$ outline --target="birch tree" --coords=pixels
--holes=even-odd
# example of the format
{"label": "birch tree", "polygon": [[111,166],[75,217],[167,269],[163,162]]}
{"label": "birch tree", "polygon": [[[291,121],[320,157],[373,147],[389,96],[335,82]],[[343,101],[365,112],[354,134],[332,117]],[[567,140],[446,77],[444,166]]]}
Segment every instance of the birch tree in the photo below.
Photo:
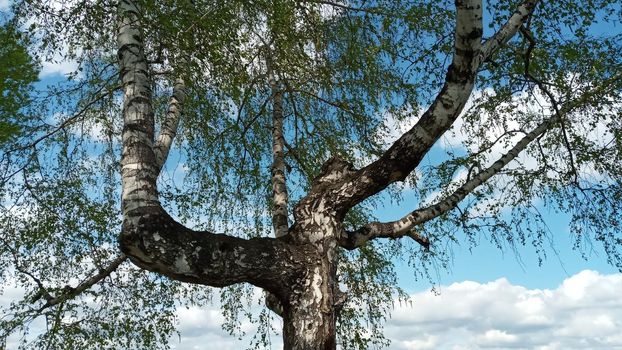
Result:
{"label": "birch tree", "polygon": [[[503,250],[531,245],[544,259],[549,232],[540,209],[548,207],[567,214],[579,248],[593,238],[602,243],[610,262],[620,268],[620,98],[620,29],[604,31],[621,12],[615,1],[500,1],[483,4],[481,0],[439,1],[254,1],[157,3],[124,0],[65,3],[15,2],[13,12],[19,20],[30,23],[40,49],[50,60],[72,60],[78,68],[68,81],[36,97],[29,111],[44,116],[25,127],[21,136],[2,146],[2,278],[25,288],[25,295],[6,309],[12,316],[2,320],[0,337],[27,331],[30,322],[44,316],[49,330],[23,347],[74,348],[148,348],[167,347],[178,305],[205,305],[213,288],[220,288],[224,314],[232,321],[243,307],[239,297],[261,288],[267,308],[256,318],[261,332],[269,331],[269,318],[281,317],[284,349],[364,348],[389,344],[379,332],[394,297],[403,297],[392,265],[400,258],[409,262],[416,277],[429,277],[430,269],[447,267],[452,244],[476,245],[483,236]],[[420,204],[405,216],[379,222],[373,210],[388,198],[413,195]],[[225,328],[236,333],[236,323],[228,320]],[[173,164],[183,162],[180,175]]]}

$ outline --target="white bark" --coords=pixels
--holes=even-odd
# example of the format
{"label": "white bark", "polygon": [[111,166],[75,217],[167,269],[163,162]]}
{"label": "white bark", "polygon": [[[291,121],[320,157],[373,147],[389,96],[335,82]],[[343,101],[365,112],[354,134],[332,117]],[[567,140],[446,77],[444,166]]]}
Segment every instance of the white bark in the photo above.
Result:
{"label": "white bark", "polygon": [[167,117],[157,144],[158,155],[153,151],[154,123],[150,84],[138,9],[132,1],[123,0],[118,3],[118,50],[120,73],[124,91],[124,105],[123,109],[124,127],[122,136],[123,148],[121,161],[123,190],[122,194],[123,228],[120,239],[121,248],[134,264],[142,268],[160,273],[177,280],[214,286],[225,286],[235,283],[247,282],[263,288],[282,299],[291,283],[292,275],[300,274],[300,253],[281,241],[267,238],[246,240],[229,236],[191,230],[172,219],[160,205],[157,192],[156,180],[174,137],[181,112],[181,104],[184,98],[182,81],[177,82]]}
{"label": "white bark", "polygon": [[170,98],[168,110],[161,127],[160,133],[155,143],[154,148],[157,164],[161,170],[166,161],[173,141],[177,133],[178,127],[181,119],[185,97],[186,97],[184,80],[178,77],[175,81],[171,98]]}
{"label": "white bark", "polygon": [[273,221],[276,238],[241,239],[229,236],[190,230],[174,220],[162,209],[158,200],[156,180],[176,134],[184,99],[183,82],[178,81],[158,140],[154,143],[154,125],[150,84],[140,28],[140,15],[131,1],[123,0],[119,4],[119,62],[125,95],[122,167],[124,226],[120,241],[121,247],[134,264],[177,280],[219,287],[244,282],[261,287],[277,299],[284,319],[284,344],[287,349],[334,349],[338,305],[343,299],[338,287],[337,272],[337,251],[339,247],[356,248],[367,240],[378,237],[396,238],[407,234],[425,246],[430,243],[410,230],[417,223],[453,206],[477,186],[497,172],[548,127],[548,123],[538,128],[495,164],[465,184],[461,190],[434,207],[424,208],[395,223],[373,223],[354,233],[346,234],[343,228],[344,215],[355,205],[394,182],[404,179],[419,163],[439,137],[450,128],[462,110],[473,88],[476,75],[481,63],[515,32],[527,15],[519,10],[520,17],[512,16],[497,38],[482,48],[482,0],[456,0],[456,22],[454,54],[443,86],[435,100],[416,125],[393,144],[379,159],[363,169],[355,171],[350,163],[334,158],[327,162],[307,195],[298,202],[293,211],[295,222],[288,228],[287,193],[285,171],[282,90],[268,63],[273,106],[272,147],[273,156],[272,177],[274,206]]}
{"label": "white bark", "polygon": [[[284,157],[284,148],[285,142],[283,132],[283,125],[284,121],[283,110],[283,93],[282,88],[276,78],[270,52],[266,53],[266,62],[268,78],[272,96],[272,149],[273,161],[271,169],[272,174],[273,204],[272,218],[274,231],[276,237],[281,237],[287,235],[289,226],[288,217],[288,196],[286,182],[286,169]],[[265,49],[269,52],[269,47]]]}
{"label": "white bark", "polygon": [[151,102],[152,96],[148,74],[148,69],[142,42],[142,35],[139,23],[139,12],[133,2],[123,0],[118,3],[118,45],[120,73],[124,94],[123,112],[124,122],[122,137],[123,144],[121,164],[122,182],[122,207],[124,214],[141,207],[159,206],[155,184],[159,171],[152,148],[154,127],[153,110]]}
{"label": "white bark", "polygon": [[507,42],[517,33],[519,29],[533,12],[540,0],[525,0],[519,5],[514,13],[502,27],[490,38],[483,44],[482,49],[479,55],[477,62],[478,65],[490,58],[496,50]]}

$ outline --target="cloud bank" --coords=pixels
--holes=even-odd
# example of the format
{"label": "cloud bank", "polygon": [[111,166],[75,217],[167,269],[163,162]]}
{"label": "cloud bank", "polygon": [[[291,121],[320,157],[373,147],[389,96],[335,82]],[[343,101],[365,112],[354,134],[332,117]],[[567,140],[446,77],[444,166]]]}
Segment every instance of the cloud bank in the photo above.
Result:
{"label": "cloud bank", "polygon": [[397,307],[391,320],[387,325],[386,335],[394,341],[390,348],[402,350],[427,349],[535,349],[543,350],[562,349],[622,349],[622,300],[618,297],[622,287],[622,274],[602,275],[595,271],[585,270],[565,280],[557,289],[528,289],[511,283],[505,278],[483,284],[467,281],[453,284],[442,289],[442,293],[439,297],[428,293],[413,294],[413,304]]}
{"label": "cloud bank", "polygon": [[[428,349],[451,350],[496,350],[522,349],[545,350],[604,349],[611,350],[622,349],[622,297],[622,273],[606,275],[590,270],[584,270],[566,279],[555,289],[528,289],[522,286],[513,284],[505,278],[486,283],[466,281],[440,287],[441,295],[435,295],[429,292],[422,292],[411,295],[411,302],[401,305],[397,303],[385,328],[385,336],[392,341],[389,350],[423,350]],[[243,320],[241,328],[247,335],[240,338],[231,336],[221,329],[223,318],[218,307],[178,309],[180,337],[174,336],[170,339],[170,345],[177,350],[196,350],[203,349],[236,350],[247,348],[256,329],[253,324]],[[5,288],[0,297],[0,304],[5,306],[21,296],[22,292],[14,288]],[[282,349],[281,335],[271,335],[271,349]],[[43,319],[33,325],[31,336],[38,333],[44,329]],[[7,350],[17,348],[18,339],[10,337],[6,341]],[[282,328],[278,318],[272,326],[277,329]]]}
{"label": "cloud bank", "polygon": [[[396,306],[385,328],[385,334],[392,342],[389,350],[447,349],[451,350],[474,349],[530,349],[539,350],[572,349],[622,349],[622,300],[619,296],[622,289],[622,274],[603,275],[591,270],[585,270],[566,279],[555,289],[528,289],[522,286],[513,284],[504,278],[487,283],[465,281],[442,287],[440,296],[425,292],[413,294],[410,303]],[[220,329],[221,316],[216,309],[184,309],[179,312],[181,338],[172,338],[173,348],[181,350],[216,348],[223,350],[243,349],[249,344],[248,339],[237,340]],[[272,340],[272,349],[281,349],[281,343],[276,335]],[[250,334],[255,333],[251,324],[242,326]]]}

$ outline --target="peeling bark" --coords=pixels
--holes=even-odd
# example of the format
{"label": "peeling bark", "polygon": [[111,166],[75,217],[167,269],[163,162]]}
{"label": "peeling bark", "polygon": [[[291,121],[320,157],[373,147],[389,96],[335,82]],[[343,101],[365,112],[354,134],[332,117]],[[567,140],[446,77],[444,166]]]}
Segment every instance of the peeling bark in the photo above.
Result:
{"label": "peeling bark", "polygon": [[306,261],[305,250],[296,248],[281,240],[266,238],[243,239],[223,234],[216,234],[205,231],[193,231],[176,222],[162,208],[142,208],[137,215],[136,227],[125,224],[120,242],[123,250],[138,267],[156,272],[176,280],[219,287],[246,282],[262,288],[282,298],[288,293],[289,286],[296,277],[303,272],[300,267]]}

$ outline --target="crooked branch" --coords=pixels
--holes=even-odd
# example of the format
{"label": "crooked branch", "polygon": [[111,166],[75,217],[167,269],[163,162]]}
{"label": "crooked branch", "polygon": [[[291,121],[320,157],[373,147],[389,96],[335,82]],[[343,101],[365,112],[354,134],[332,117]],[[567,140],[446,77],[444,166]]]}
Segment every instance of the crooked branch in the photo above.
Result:
{"label": "crooked branch", "polygon": [[559,104],[556,98],[547,86],[547,84],[533,75],[530,71],[531,55],[536,43],[535,39],[529,30],[522,25],[520,29],[521,34],[525,37],[529,44],[524,56],[524,76],[529,80],[535,83],[538,87],[548,98],[558,119],[561,129],[563,142],[569,156],[569,165],[574,178],[575,185],[578,185],[578,171],[576,166],[572,149],[569,139],[564,121],[565,121],[560,111]]}

